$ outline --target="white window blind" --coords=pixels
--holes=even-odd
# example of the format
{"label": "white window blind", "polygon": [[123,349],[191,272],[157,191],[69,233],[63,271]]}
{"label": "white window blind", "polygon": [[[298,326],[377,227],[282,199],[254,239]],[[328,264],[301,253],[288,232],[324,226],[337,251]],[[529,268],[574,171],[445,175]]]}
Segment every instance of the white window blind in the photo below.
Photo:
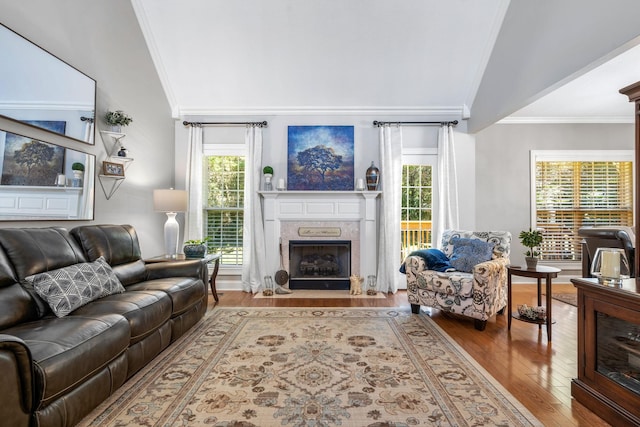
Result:
{"label": "white window blind", "polygon": [[633,170],[632,155],[628,152],[587,151],[579,152],[532,152],[535,217],[533,223],[535,227],[543,229],[544,240],[541,249],[541,259],[557,261],[579,261],[581,257],[581,239],[578,235],[578,229],[583,226],[631,226],[633,222]]}
{"label": "white window blind", "polygon": [[244,156],[214,155],[205,156],[207,174],[206,179],[206,234],[209,238],[208,247],[210,252],[222,253],[220,266],[237,266],[242,265],[244,202],[244,186],[245,164]]}

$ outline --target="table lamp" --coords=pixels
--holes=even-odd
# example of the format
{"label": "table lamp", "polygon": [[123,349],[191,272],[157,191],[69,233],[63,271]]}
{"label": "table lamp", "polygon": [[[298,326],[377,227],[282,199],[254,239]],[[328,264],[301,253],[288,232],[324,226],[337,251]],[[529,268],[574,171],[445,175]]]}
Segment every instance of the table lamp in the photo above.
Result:
{"label": "table lamp", "polygon": [[179,225],[176,219],[177,212],[185,212],[187,209],[187,193],[185,190],[163,189],[156,189],[153,194],[154,210],[160,212],[165,212],[167,216],[167,220],[164,226],[165,256],[168,258],[177,258],[179,230]]}

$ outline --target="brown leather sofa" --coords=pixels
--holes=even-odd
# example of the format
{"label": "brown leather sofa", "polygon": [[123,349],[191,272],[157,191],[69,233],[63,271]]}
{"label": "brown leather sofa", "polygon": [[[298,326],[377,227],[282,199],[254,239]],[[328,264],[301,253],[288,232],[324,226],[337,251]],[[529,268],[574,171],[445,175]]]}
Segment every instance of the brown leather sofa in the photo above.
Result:
{"label": "brown leather sofa", "polygon": [[[202,318],[207,308],[207,268],[199,259],[180,262],[144,264],[135,230],[129,225],[80,226],[69,231],[62,228],[24,228],[0,229],[0,396],[0,426],[73,426],[109,396],[129,378]],[[63,317],[57,317],[26,281],[25,277],[74,265],[93,262],[102,255],[126,290],[100,298],[80,307]]]}

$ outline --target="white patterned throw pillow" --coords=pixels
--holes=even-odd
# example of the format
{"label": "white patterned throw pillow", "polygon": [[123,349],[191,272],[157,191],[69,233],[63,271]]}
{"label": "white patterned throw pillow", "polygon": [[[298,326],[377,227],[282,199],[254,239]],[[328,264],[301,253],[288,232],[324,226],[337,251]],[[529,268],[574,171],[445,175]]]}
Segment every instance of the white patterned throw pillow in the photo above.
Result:
{"label": "white patterned throw pillow", "polygon": [[94,300],[116,293],[121,293],[125,290],[108,263],[102,256],[91,263],[82,263],[25,277],[25,281],[32,286],[37,294],[46,301],[57,317],[64,317],[76,309]]}

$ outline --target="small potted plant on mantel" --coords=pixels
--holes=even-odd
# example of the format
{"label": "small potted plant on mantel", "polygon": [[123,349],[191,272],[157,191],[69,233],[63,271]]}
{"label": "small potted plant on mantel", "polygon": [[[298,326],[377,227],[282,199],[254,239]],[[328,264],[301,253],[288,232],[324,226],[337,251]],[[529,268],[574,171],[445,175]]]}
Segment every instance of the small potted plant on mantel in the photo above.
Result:
{"label": "small potted plant on mantel", "polygon": [[84,164],[79,162],[74,162],[71,167],[74,177],[72,181],[72,186],[74,187],[78,187],[82,186],[82,182],[83,176],[85,169]]}
{"label": "small potted plant on mantel", "polygon": [[207,243],[210,239],[209,235],[203,239],[198,239],[190,240],[186,241],[183,250],[186,258],[204,258],[207,253]]}
{"label": "small potted plant on mantel", "polygon": [[120,134],[122,126],[128,126],[133,120],[131,117],[121,110],[117,110],[115,111],[107,111],[105,118],[106,123],[110,126],[112,131]]}
{"label": "small potted plant on mantel", "polygon": [[265,166],[263,169],[263,174],[265,179],[264,190],[267,191],[271,191],[273,186],[271,180],[273,176],[273,168],[270,166]]}
{"label": "small potted plant on mantel", "polygon": [[542,230],[537,229],[533,231],[530,227],[528,231],[521,231],[519,235],[520,240],[523,245],[529,249],[529,250],[525,252],[525,258],[527,269],[531,270],[535,270],[537,266],[538,258],[540,252],[535,250],[540,246],[543,240]]}

